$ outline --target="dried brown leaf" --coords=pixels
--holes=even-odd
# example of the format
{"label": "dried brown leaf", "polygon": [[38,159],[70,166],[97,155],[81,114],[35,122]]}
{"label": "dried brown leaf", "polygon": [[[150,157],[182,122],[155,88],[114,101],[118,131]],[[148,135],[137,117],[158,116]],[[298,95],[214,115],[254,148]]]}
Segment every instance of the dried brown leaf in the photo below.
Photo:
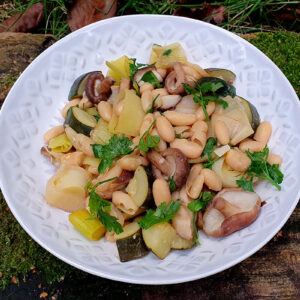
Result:
{"label": "dried brown leaf", "polygon": [[73,5],[71,9],[68,13],[68,24],[72,32],[82,27],[97,21],[115,16],[117,8],[117,0],[75,0]]}
{"label": "dried brown leaf", "polygon": [[31,6],[30,6],[28,10],[22,14],[21,12],[13,14],[11,17],[4,21],[0,24],[0,33],[3,32],[7,31],[16,32],[21,32],[25,33],[30,31],[36,28],[39,24],[43,18],[44,14],[43,4],[41,3],[36,3]]}
{"label": "dried brown leaf", "polygon": [[218,24],[220,24],[224,22],[226,18],[226,7],[223,5],[212,5],[208,3],[204,3],[202,8],[195,8],[179,7],[179,8],[175,10],[174,15],[184,16],[187,17],[205,21],[208,22],[212,22]]}

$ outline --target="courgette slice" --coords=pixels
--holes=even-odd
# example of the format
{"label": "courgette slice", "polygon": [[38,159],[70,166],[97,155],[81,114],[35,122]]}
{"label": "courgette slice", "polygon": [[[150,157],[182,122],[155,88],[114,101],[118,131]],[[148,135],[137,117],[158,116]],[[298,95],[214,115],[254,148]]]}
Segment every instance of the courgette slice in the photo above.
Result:
{"label": "courgette slice", "polygon": [[142,230],[143,238],[147,247],[160,259],[164,259],[169,253],[170,252],[172,243],[176,235],[176,232],[174,228],[168,223],[163,222],[165,223],[159,223],[154,225],[148,229],[144,230]]}
{"label": "courgette slice", "polygon": [[231,71],[226,69],[212,68],[208,68],[204,70],[209,74],[210,77],[215,77],[220,78],[229,83],[231,83],[235,81],[236,75]]}
{"label": "courgette slice", "polygon": [[64,125],[68,125],[78,133],[81,133],[87,136],[90,136],[90,133],[92,129],[96,126],[97,122],[95,118],[94,117],[83,110],[76,106],[72,106],[74,107],[70,107],[67,113],[67,117],[66,117]]}
{"label": "courgette slice", "polygon": [[124,231],[120,234],[115,234],[115,238],[118,251],[121,262],[124,262],[136,259],[144,256],[148,254],[149,252],[144,242],[142,235],[142,230],[139,226],[137,222],[134,222],[127,225],[123,228]]}
{"label": "courgette slice", "polygon": [[174,239],[172,240],[171,247],[173,249],[180,250],[192,248],[195,244],[194,240],[188,240],[184,239],[177,234],[176,234]]}
{"label": "courgette slice", "polygon": [[245,110],[246,113],[252,128],[254,131],[254,133],[260,124],[260,116],[255,106],[251,103],[245,99],[239,96],[236,96],[241,100],[241,104],[244,106]]}
{"label": "courgette slice", "polygon": [[87,108],[85,111],[89,114],[93,116],[96,120],[97,122],[100,118],[100,115],[96,107],[90,107],[92,108]]}
{"label": "courgette slice", "polygon": [[142,166],[139,166],[136,170],[134,174],[134,176],[129,183],[126,189],[126,190],[129,195],[133,200],[138,207],[149,208],[152,199],[151,190],[149,193],[149,185],[148,178],[147,174],[145,170]]}
{"label": "courgette slice", "polygon": [[71,99],[78,97],[82,97],[85,90],[85,85],[87,77],[92,72],[88,72],[88,73],[83,74],[78,77],[74,82],[71,87],[68,97],[69,102]]}

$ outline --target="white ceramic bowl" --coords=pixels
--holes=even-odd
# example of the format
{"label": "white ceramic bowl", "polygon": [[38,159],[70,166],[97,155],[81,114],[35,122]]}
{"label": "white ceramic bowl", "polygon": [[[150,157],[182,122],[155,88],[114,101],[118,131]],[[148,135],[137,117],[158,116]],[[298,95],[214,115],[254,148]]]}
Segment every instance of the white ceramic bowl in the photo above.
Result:
{"label": "white ceramic bowl", "polygon": [[[19,78],[11,90],[1,110],[0,125],[0,178],[2,191],[11,210],[21,225],[33,239],[50,252],[67,263],[92,274],[125,282],[145,284],[164,284],[184,282],[205,277],[226,269],[250,256],[268,242],[284,224],[294,209],[299,198],[300,175],[300,111],[298,99],[291,85],[282,73],[267,57],[254,47],[236,35],[212,25],[191,19],[169,16],[139,15],[114,18],[89,25],[69,35],[56,43],[35,59]],[[40,149],[43,144],[43,133],[52,127],[62,123],[60,112],[67,101],[67,96],[71,85],[75,78],[85,72],[96,70],[106,71],[105,60],[113,60],[125,54],[142,62],[148,62],[152,44],[157,43],[163,45],[179,41],[185,50],[189,61],[197,63],[203,67],[218,67],[230,69],[238,76],[235,83],[238,94],[252,102],[257,108],[263,120],[269,120],[273,125],[273,133],[269,145],[271,151],[283,156],[282,170],[285,176],[280,193],[268,182],[262,182],[256,187],[256,191],[267,204],[263,206],[259,217],[252,225],[223,239],[210,238],[200,232],[200,246],[184,251],[172,251],[166,259],[160,260],[152,254],[141,259],[125,263],[119,261],[117,250],[115,245],[104,240],[97,242],[90,242],[74,229],[68,221],[68,214],[64,212],[46,205],[44,197],[46,183],[55,170],[47,160],[40,155]]]}

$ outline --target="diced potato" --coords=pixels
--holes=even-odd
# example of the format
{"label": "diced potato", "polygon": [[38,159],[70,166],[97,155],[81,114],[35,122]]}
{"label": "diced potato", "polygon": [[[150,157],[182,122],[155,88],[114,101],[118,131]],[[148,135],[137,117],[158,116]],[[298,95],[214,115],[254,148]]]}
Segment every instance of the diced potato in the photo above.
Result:
{"label": "diced potato", "polygon": [[112,135],[109,131],[109,124],[101,118],[97,123],[95,127],[91,132],[91,139],[97,144],[104,145],[108,144],[110,139],[112,136]]}
{"label": "diced potato", "polygon": [[148,229],[142,231],[143,237],[144,240],[147,247],[152,250],[152,251],[158,258],[163,259],[168,255],[171,249],[172,242],[176,236],[176,232],[172,226],[168,223],[159,223],[155,225],[154,225]]}
{"label": "diced potato", "polygon": [[183,63],[187,62],[187,59],[184,50],[180,44],[179,43],[175,43],[165,46],[153,45],[149,63],[151,64],[155,63],[156,68],[168,68],[169,64],[173,62],[179,62]]}
{"label": "diced potato", "polygon": [[62,165],[57,171],[50,179],[47,184],[46,189],[46,202],[50,205],[69,212],[74,212],[80,209],[85,209],[85,200],[86,196],[85,185],[89,182],[90,178],[87,172],[83,168],[76,166],[66,165]]}
{"label": "diced potato", "polygon": [[123,56],[118,59],[110,62],[106,61],[106,65],[110,68],[109,69],[107,73],[107,76],[109,76],[115,79],[116,81],[116,85],[119,85],[121,77],[122,78],[129,78],[130,75],[129,64],[131,61],[127,56]]}
{"label": "diced potato", "polygon": [[115,129],[116,133],[123,133],[130,136],[138,136],[142,121],[145,115],[141,103],[141,99],[136,94],[134,90],[126,90],[125,95],[123,107],[122,111],[119,117],[117,125]]}

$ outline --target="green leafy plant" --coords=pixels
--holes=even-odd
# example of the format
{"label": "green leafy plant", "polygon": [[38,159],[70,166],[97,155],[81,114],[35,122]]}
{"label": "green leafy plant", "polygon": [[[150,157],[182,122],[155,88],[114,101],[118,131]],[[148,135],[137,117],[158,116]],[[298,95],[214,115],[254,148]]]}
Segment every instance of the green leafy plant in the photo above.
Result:
{"label": "green leafy plant", "polygon": [[268,160],[269,150],[267,146],[261,152],[257,152],[251,153],[248,151],[246,151],[247,156],[251,159],[251,164],[248,168],[245,173],[251,178],[247,179],[244,177],[236,181],[239,187],[243,188],[244,190],[253,192],[253,178],[259,178],[268,180],[272,184],[279,190],[281,190],[280,184],[282,183],[284,175],[279,169],[279,164],[270,165],[267,160]]}
{"label": "green leafy plant", "polygon": [[110,215],[109,213],[111,209],[111,202],[106,200],[105,200],[95,192],[96,188],[100,185],[107,182],[117,179],[117,177],[116,177],[103,181],[102,181],[98,183],[93,187],[92,188],[90,183],[86,187],[86,189],[90,192],[88,193],[89,197],[89,208],[92,215],[92,218],[98,218],[100,221],[106,228],[109,232],[113,231],[117,234],[123,232],[122,226],[121,225],[116,217]]}
{"label": "green leafy plant", "polygon": [[211,192],[201,192],[198,198],[192,202],[188,204],[188,209],[192,211],[193,213],[193,218],[194,236],[194,240],[198,246],[200,244],[198,240],[199,236],[196,223],[196,215],[198,211],[204,211],[214,196]]}
{"label": "green leafy plant", "polygon": [[173,218],[174,218],[175,214],[179,209],[181,205],[179,200],[175,201],[171,201],[167,207],[165,202],[164,202],[157,207],[156,211],[152,210],[154,209],[149,209],[144,217],[138,221],[138,223],[142,229],[147,229],[156,224],[164,222],[168,222]]}

